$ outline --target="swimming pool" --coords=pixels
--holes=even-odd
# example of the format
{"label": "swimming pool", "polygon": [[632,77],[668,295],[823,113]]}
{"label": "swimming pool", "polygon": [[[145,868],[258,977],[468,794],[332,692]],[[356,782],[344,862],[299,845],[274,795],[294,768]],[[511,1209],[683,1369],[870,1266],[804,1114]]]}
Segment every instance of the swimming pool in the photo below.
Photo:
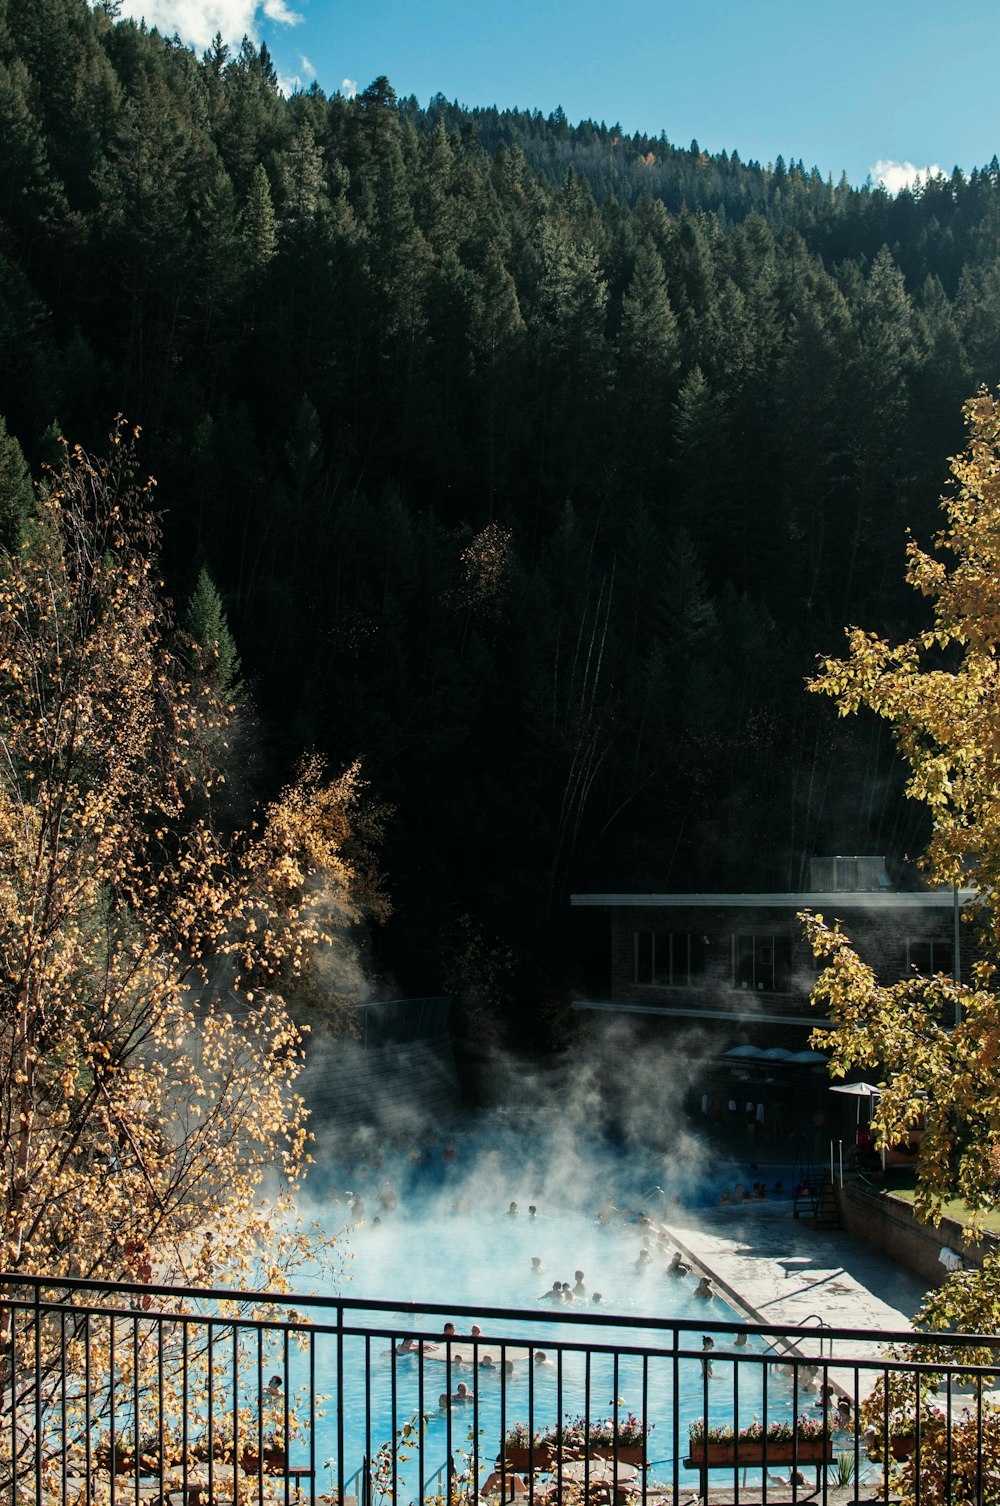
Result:
{"label": "swimming pool", "polygon": [[[760,1339],[733,1349],[742,1318],[718,1296],[707,1302],[695,1297],[696,1275],[667,1275],[667,1261],[675,1245],[657,1232],[685,1207],[717,1203],[720,1187],[751,1177],[750,1168],[717,1165],[710,1176],[694,1155],[668,1162],[647,1147],[622,1148],[583,1134],[531,1136],[500,1116],[454,1138],[383,1148],[362,1145],[349,1160],[328,1159],[313,1212],[330,1229],[341,1226],[350,1249],[349,1278],[336,1289],[354,1300],[400,1304],[384,1340],[346,1336],[339,1356],[317,1348],[313,1383],[331,1402],[315,1438],[317,1463],[348,1480],[411,1420],[424,1417],[418,1444],[422,1478],[457,1456],[476,1454],[480,1475],[491,1468],[504,1436],[516,1423],[542,1434],[567,1417],[642,1416],[650,1425],[646,1456],[653,1469],[669,1473],[694,1421],[749,1423],[754,1417],[782,1418],[813,1399],[798,1395],[791,1379],[752,1359],[766,1348]],[[417,1308],[452,1303],[461,1337],[449,1343]],[[664,1321],[703,1326],[715,1345],[709,1367],[703,1363],[700,1334],[671,1338],[656,1326]],[[578,1289],[572,1304],[554,1304],[549,1295],[554,1280]],[[393,1354],[393,1349],[408,1335],[425,1339],[422,1354]],[[791,1182],[787,1168],[766,1169],[768,1181]],[[439,1407],[439,1396],[455,1397],[461,1385],[469,1398]],[[473,1349],[468,1336],[476,1321],[483,1331]],[[536,1350],[545,1349],[550,1364],[536,1364]],[[365,1372],[364,1388],[345,1379]],[[332,1422],[340,1402],[342,1435]],[[599,1332],[583,1318],[601,1315]],[[599,1343],[600,1353],[573,1348]]]}

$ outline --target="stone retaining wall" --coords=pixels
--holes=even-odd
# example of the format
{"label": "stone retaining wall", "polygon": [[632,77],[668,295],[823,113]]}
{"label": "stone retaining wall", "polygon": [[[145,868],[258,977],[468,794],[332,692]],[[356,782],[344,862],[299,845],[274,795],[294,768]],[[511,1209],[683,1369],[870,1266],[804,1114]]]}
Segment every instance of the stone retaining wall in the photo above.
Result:
{"label": "stone retaining wall", "polygon": [[864,1240],[886,1256],[913,1272],[930,1286],[940,1285],[948,1273],[939,1258],[942,1247],[948,1247],[960,1255],[966,1266],[979,1268],[986,1254],[1000,1247],[997,1236],[988,1234],[976,1245],[963,1239],[960,1225],[952,1219],[944,1219],[934,1227],[918,1220],[909,1201],[874,1189],[861,1182],[848,1182],[841,1188],[835,1187],[838,1209],[843,1227]]}

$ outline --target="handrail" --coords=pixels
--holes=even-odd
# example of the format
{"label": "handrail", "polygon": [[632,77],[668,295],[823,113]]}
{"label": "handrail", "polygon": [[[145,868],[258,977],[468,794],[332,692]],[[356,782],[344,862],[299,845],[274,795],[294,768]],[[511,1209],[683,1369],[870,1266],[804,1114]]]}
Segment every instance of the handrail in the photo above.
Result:
{"label": "handrail", "polygon": [[655,1185],[642,1194],[638,1200],[638,1205],[640,1208],[652,1202],[655,1198],[659,1198],[660,1209],[661,1213],[666,1211],[666,1195],[665,1191],[661,1186]]}
{"label": "handrail", "polygon": [[[125,1309],[92,1301],[76,1307],[70,1293],[99,1292],[127,1297],[134,1294],[168,1298],[185,1302],[217,1300],[266,1311],[269,1306],[278,1309],[278,1315],[270,1319],[248,1311],[228,1320],[246,1331],[275,1329],[316,1333],[334,1331],[329,1319],[318,1316],[339,1308],[345,1314],[379,1314],[385,1321],[378,1331],[391,1335],[399,1334],[401,1314],[484,1323],[495,1318],[535,1325],[540,1321],[537,1309],[335,1296],[240,1291],[229,1288],[199,1288],[63,1276],[54,1277],[0,1272],[0,1300],[17,1312],[34,1310],[35,1298],[23,1294],[37,1292],[37,1303],[49,1310],[83,1311],[119,1318]],[[606,1313],[587,1309],[585,1323],[595,1334],[606,1328],[636,1331],[640,1348],[643,1334],[688,1329],[710,1334],[731,1333],[736,1325],[762,1337],[794,1332],[795,1324],[752,1322],[734,1325],[733,1319],[702,1318],[682,1321],[627,1313]],[[215,1315],[202,1309],[154,1308],[141,1310],[145,1322],[168,1321],[181,1327],[202,1325]],[[941,1344],[939,1332],[900,1329],[879,1331],[881,1344],[901,1343],[916,1348]],[[553,1309],[545,1314],[544,1323],[555,1328],[581,1325],[581,1314],[571,1309]],[[871,1329],[829,1325],[828,1333],[839,1341],[871,1342]],[[966,1331],[949,1334],[950,1346],[994,1344],[995,1335]],[[413,1330],[414,1337],[438,1341],[441,1329],[429,1325]],[[343,1325],[344,1334],[372,1332],[372,1326],[359,1322]],[[555,1339],[566,1351],[588,1348],[586,1341]],[[625,1354],[631,1346],[616,1342],[614,1348]],[[517,1343],[517,1335],[512,1333],[506,1342]]]}
{"label": "handrail", "polygon": [[[812,1324],[814,1320],[817,1326],[821,1329],[829,1329],[831,1325],[819,1314],[815,1313],[807,1316],[799,1321],[797,1326],[802,1327]],[[819,1343],[819,1352],[821,1358],[823,1355],[823,1344],[824,1342],[821,1336]],[[830,1354],[833,1355],[833,1341],[831,1337],[830,1342]]]}
{"label": "handrail", "polygon": [[[819,1314],[815,1313],[797,1321],[796,1328],[804,1328],[814,1320],[820,1328],[829,1330],[832,1326]],[[783,1337],[778,1337],[768,1344],[764,1346],[763,1353],[768,1353],[773,1351],[781,1344],[786,1342]],[[823,1357],[823,1340],[821,1336],[819,1347],[819,1356]],[[831,1335],[829,1340],[831,1356],[833,1352],[833,1340]]]}
{"label": "handrail", "polygon": [[361,1464],[345,1482],[344,1491],[345,1500],[350,1492],[350,1487],[363,1477],[365,1482],[365,1490],[357,1489],[357,1495],[360,1501],[364,1502],[370,1499],[368,1477],[369,1462],[366,1456]]}

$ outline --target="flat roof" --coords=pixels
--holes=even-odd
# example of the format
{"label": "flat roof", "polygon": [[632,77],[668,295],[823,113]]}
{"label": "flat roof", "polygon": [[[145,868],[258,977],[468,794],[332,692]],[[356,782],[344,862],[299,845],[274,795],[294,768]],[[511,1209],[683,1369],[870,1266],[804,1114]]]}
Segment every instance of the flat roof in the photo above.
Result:
{"label": "flat roof", "polygon": [[691,1020],[706,1019],[739,1023],[794,1025],[810,1031],[826,1023],[826,1016],[817,1011],[789,1014],[771,1013],[737,1007],[730,1009],[701,1008],[695,1005],[677,1007],[606,1000],[572,999],[571,1008],[579,1012],[586,1011],[682,1018]]}
{"label": "flat roof", "polygon": [[[728,908],[836,909],[843,908],[882,910],[909,909],[946,909],[954,906],[955,896],[951,888],[929,891],[851,891],[764,893],[693,893],[639,894],[617,893],[571,894],[571,906],[582,907],[688,908],[703,907]],[[972,888],[958,890],[959,903],[963,905],[977,898],[980,891]]]}

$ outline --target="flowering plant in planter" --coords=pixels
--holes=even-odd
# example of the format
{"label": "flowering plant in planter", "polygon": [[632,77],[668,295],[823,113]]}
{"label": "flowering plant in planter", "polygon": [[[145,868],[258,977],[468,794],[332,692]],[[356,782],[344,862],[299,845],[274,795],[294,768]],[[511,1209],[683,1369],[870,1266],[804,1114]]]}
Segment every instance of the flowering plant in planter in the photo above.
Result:
{"label": "flowering plant in planter", "polygon": [[590,1449],[599,1448],[609,1449],[643,1447],[654,1424],[643,1422],[632,1412],[623,1417],[588,1419],[582,1416],[568,1417],[562,1422],[530,1436],[526,1425],[520,1422],[509,1428],[504,1437],[505,1450],[534,1448],[553,1451],[561,1445],[563,1451],[581,1454]]}
{"label": "flowering plant in planter", "polygon": [[752,1422],[736,1431],[731,1424],[705,1426],[703,1419],[692,1423],[689,1430],[690,1441],[693,1446],[707,1443],[764,1444],[790,1444],[794,1440],[801,1442],[818,1442],[828,1438],[832,1430],[832,1419],[801,1414],[796,1420],[773,1421],[767,1424],[756,1418]]}
{"label": "flowering plant in planter", "polygon": [[505,1449],[518,1448],[538,1447],[541,1443],[541,1433],[537,1431],[533,1434],[529,1433],[527,1425],[523,1422],[518,1422],[507,1429],[504,1438]]}
{"label": "flowering plant in planter", "polygon": [[583,1417],[567,1418],[565,1422],[543,1434],[543,1441],[554,1446],[562,1441],[563,1447],[601,1447],[611,1449],[618,1447],[643,1447],[654,1424],[641,1421],[630,1411],[625,1417],[596,1419],[589,1421]]}

